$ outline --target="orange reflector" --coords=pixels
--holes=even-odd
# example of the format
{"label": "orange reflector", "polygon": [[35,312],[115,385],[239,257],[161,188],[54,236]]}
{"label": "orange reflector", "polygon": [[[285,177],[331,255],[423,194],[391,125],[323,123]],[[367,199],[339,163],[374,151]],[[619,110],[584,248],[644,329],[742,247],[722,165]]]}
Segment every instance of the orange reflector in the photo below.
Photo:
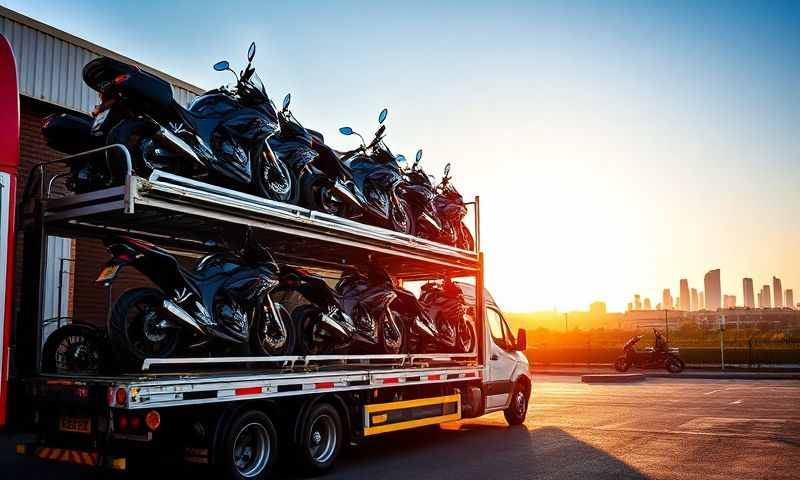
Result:
{"label": "orange reflector", "polygon": [[161,421],[160,414],[154,410],[150,410],[145,417],[145,422],[147,426],[151,431],[155,431],[160,425]]}
{"label": "orange reflector", "polygon": [[115,401],[118,406],[124,406],[126,403],[127,397],[127,393],[125,389],[123,388],[118,388],[115,393]]}

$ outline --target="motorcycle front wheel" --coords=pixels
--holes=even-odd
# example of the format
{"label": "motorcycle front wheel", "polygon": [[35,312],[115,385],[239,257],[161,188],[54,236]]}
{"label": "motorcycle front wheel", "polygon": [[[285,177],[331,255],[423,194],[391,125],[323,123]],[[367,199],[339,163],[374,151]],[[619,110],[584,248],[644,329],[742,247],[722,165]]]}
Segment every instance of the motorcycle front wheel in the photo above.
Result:
{"label": "motorcycle front wheel", "polygon": [[261,310],[257,312],[250,339],[253,352],[260,355],[272,356],[289,355],[293,354],[295,350],[296,338],[295,325],[287,309],[279,303],[275,303],[275,309],[279,318],[275,318],[267,305]]}
{"label": "motorcycle front wheel", "polygon": [[470,251],[475,251],[475,242],[473,237],[471,233],[467,227],[461,222],[458,227],[456,245],[459,248]]}
{"label": "motorcycle front wheel", "polygon": [[464,319],[459,323],[457,330],[456,353],[472,353],[475,347],[477,335],[474,323],[470,320]]}
{"label": "motorcycle front wheel", "polygon": [[404,199],[398,197],[397,202],[392,204],[390,215],[393,230],[413,236],[416,232],[416,225],[414,212],[409,203]]}
{"label": "motorcycle front wheel", "polygon": [[137,364],[148,358],[167,358],[173,355],[177,349],[180,335],[180,329],[172,326],[165,326],[163,308],[164,294],[158,290],[150,288],[138,288],[127,291],[121,295],[113,307],[109,321],[109,335],[114,354],[123,365],[138,366]]}
{"label": "motorcycle front wheel", "polygon": [[297,179],[294,171],[276,156],[265,142],[256,150],[252,164],[256,170],[254,174],[254,180],[257,192],[260,196],[272,200],[295,204],[298,199],[298,192]]}
{"label": "motorcycle front wheel", "polygon": [[407,348],[407,330],[401,313],[395,310],[391,310],[391,317],[387,314],[383,316],[382,320],[381,337],[381,341],[383,349],[383,353],[390,354],[394,354],[405,353]]}
{"label": "motorcycle front wheel", "polygon": [[680,358],[669,355],[665,361],[665,368],[671,373],[677,374],[683,371],[685,364]]}

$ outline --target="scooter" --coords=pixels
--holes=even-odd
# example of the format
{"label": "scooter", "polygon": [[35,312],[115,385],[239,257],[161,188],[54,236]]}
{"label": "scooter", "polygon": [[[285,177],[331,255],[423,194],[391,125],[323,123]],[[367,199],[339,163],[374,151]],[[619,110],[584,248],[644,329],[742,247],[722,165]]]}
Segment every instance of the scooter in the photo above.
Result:
{"label": "scooter", "polygon": [[112,257],[97,277],[96,283],[109,287],[124,267],[134,267],[160,288],[138,288],[126,291],[114,304],[109,320],[109,336],[115,353],[123,364],[134,364],[148,358],[167,358],[176,354],[181,346],[192,350],[204,346],[243,349],[264,355],[280,355],[293,353],[295,334],[288,312],[283,306],[272,301],[270,293],[278,284],[278,267],[268,250],[246,237],[242,252],[232,253],[225,250],[202,257],[191,270],[184,269],[176,257],[148,242],[128,237],[113,237],[105,242]]}
{"label": "scooter", "polygon": [[680,373],[684,368],[684,362],[679,356],[679,352],[677,348],[670,348],[665,338],[661,332],[654,329],[655,340],[655,347],[650,347],[642,351],[636,351],[635,346],[643,337],[641,334],[633,337],[626,342],[623,347],[623,354],[615,360],[614,365],[615,369],[620,372],[625,372],[632,366],[643,369],[664,368],[671,373]]}

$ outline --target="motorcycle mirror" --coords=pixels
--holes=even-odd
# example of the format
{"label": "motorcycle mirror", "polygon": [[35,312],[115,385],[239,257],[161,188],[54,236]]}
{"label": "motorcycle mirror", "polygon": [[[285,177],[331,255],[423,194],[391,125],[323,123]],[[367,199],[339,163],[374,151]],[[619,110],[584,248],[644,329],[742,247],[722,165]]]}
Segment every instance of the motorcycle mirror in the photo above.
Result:
{"label": "motorcycle mirror", "polygon": [[283,109],[286,110],[289,106],[291,98],[291,94],[289,93],[287,93],[283,100]]}
{"label": "motorcycle mirror", "polygon": [[516,350],[524,352],[527,348],[526,329],[520,328],[517,335],[517,341]]}
{"label": "motorcycle mirror", "polygon": [[380,112],[378,119],[380,124],[383,124],[388,114],[388,110],[389,109],[385,108]]}
{"label": "motorcycle mirror", "polygon": [[256,46],[255,42],[252,42],[248,50],[247,58],[250,63],[253,59],[255,55],[256,51]]}
{"label": "motorcycle mirror", "polygon": [[451,165],[449,162],[448,164],[446,164],[444,171],[444,176],[446,177],[448,176],[450,171]]}
{"label": "motorcycle mirror", "polygon": [[230,68],[229,62],[224,60],[214,64],[213,67],[214,70],[219,72],[227,70]]}
{"label": "motorcycle mirror", "polygon": [[417,165],[421,160],[423,151],[421,150],[423,149],[419,149],[416,153],[415,163],[416,161]]}
{"label": "motorcycle mirror", "polygon": [[352,128],[348,127],[342,127],[338,130],[344,135],[352,135],[354,132]]}

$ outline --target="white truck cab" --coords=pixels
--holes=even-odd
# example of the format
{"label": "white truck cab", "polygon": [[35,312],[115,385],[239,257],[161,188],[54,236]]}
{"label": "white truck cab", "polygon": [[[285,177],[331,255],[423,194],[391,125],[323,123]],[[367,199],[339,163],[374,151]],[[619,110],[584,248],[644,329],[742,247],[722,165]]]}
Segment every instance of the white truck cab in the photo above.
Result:
{"label": "white truck cab", "polygon": [[[525,330],[520,328],[515,339],[499,307],[488,290],[484,290],[485,321],[482,334],[484,338],[483,345],[487,346],[483,352],[484,406],[484,413],[504,410],[508,423],[517,424],[523,421],[526,413],[532,384],[528,360],[524,353],[527,343]],[[458,285],[461,289],[468,304],[473,304],[475,300],[474,285],[459,282]]]}

